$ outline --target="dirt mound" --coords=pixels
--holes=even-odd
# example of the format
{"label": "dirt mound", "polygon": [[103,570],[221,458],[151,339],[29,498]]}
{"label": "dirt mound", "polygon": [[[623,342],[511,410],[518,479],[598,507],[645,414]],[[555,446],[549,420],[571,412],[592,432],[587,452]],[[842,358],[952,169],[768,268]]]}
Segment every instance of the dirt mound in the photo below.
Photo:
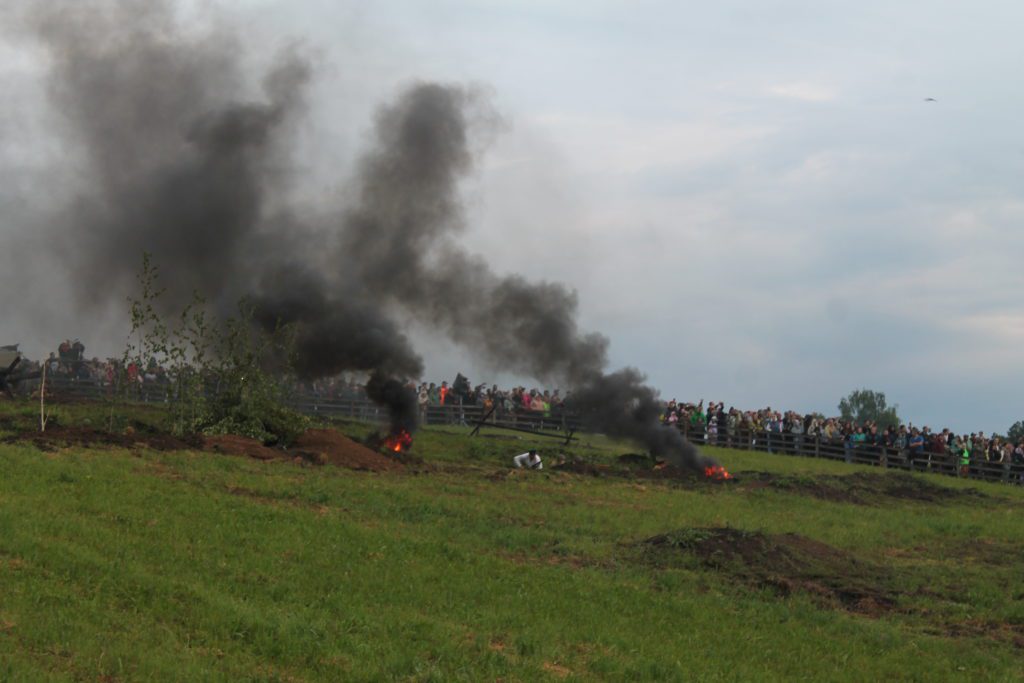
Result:
{"label": "dirt mound", "polygon": [[767,534],[730,528],[689,528],[648,538],[639,544],[644,559],[655,564],[667,564],[684,559],[723,573],[732,580],[760,589],[769,589],[783,597],[800,591],[830,606],[867,614],[877,615],[895,608],[897,592],[887,586],[892,583],[891,572],[886,568],[860,560],[849,553],[820,542],[795,534]]}
{"label": "dirt mound", "polygon": [[112,433],[85,427],[68,427],[57,425],[47,428],[46,432],[25,431],[3,438],[0,443],[28,443],[43,451],[55,451],[69,446],[96,447],[145,448],[162,451],[185,450],[204,450],[218,453],[252,458],[263,461],[284,459],[321,465],[330,464],[357,470],[380,471],[404,470],[404,464],[397,459],[377,452],[352,440],[334,429],[315,429],[307,431],[287,450],[266,447],[258,440],[238,435],[194,436],[180,438],[159,431],[154,427],[142,424],[128,428],[124,433]]}
{"label": "dirt mound", "polygon": [[165,451],[197,449],[202,447],[202,439],[195,437],[179,438],[165,433],[153,432],[138,432],[131,428],[124,433],[117,434],[84,427],[75,427],[51,426],[44,432],[24,432],[4,438],[2,443],[29,443],[44,451],[52,451],[71,446],[96,447],[119,447],[123,448],[142,447]]}
{"label": "dirt mound", "polygon": [[293,454],[314,462],[331,464],[357,470],[380,471],[390,471],[403,469],[403,465],[399,460],[372,450],[350,439],[341,433],[331,429],[312,429],[303,434],[288,451]]}
{"label": "dirt mound", "polygon": [[882,473],[858,472],[847,475],[781,475],[763,472],[745,472],[740,475],[748,489],[772,488],[828,500],[866,505],[878,504],[887,499],[907,500],[934,503],[947,503],[955,500],[988,498],[985,494],[975,489],[954,489],[945,487],[905,473]]}
{"label": "dirt mound", "polygon": [[268,447],[256,439],[235,435],[204,436],[204,450],[225,454],[252,458],[260,460],[266,460],[285,459],[291,457],[285,451]]}

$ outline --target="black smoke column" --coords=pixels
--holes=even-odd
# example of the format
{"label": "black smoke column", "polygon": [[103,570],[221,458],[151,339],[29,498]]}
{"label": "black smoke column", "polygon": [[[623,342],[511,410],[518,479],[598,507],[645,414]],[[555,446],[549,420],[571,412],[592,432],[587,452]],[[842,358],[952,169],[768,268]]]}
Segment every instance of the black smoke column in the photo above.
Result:
{"label": "black smoke column", "polygon": [[366,385],[366,391],[369,398],[376,403],[387,408],[389,415],[391,434],[398,434],[404,431],[409,434],[415,431],[417,424],[417,416],[418,408],[416,392],[404,383],[392,377],[386,377],[380,372],[373,372]]}

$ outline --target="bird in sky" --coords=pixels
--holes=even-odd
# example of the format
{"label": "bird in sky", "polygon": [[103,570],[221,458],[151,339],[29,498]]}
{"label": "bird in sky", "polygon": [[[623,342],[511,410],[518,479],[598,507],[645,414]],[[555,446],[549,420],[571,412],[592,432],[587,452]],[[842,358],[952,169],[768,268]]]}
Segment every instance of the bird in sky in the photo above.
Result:
{"label": "bird in sky", "polygon": [[936,98],[928,97],[923,100],[926,102],[937,102]]}

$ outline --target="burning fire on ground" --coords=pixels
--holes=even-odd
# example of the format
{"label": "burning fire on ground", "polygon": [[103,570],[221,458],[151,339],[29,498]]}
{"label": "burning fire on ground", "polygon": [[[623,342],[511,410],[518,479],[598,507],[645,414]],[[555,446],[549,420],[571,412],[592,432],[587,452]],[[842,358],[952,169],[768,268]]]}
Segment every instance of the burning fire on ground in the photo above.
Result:
{"label": "burning fire on ground", "polygon": [[704,473],[707,478],[717,481],[732,479],[732,475],[722,466],[714,465],[716,466],[709,466],[704,468]]}
{"label": "burning fire on ground", "polygon": [[396,454],[400,454],[410,449],[413,442],[412,435],[403,428],[398,431],[393,433],[386,438],[383,443],[383,447],[387,450]]}
{"label": "burning fire on ground", "polygon": [[[719,465],[710,465],[703,468],[705,477],[714,481],[721,481],[730,480],[734,478],[725,468]],[[670,464],[666,461],[660,460],[655,463],[653,470],[658,471],[665,470]]]}

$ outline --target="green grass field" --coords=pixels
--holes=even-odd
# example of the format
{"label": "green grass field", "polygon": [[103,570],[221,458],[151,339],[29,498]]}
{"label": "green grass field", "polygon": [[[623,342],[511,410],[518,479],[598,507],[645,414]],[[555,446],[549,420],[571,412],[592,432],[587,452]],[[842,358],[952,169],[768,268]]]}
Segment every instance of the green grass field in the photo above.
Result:
{"label": "green grass field", "polygon": [[[508,460],[532,441],[495,433],[471,439],[464,430],[427,429],[418,436],[415,450],[425,463],[407,472],[380,474],[199,453],[70,447],[47,452],[19,442],[0,446],[0,680],[22,681],[693,680],[1017,680],[1024,676],[1024,498],[1018,488],[920,475],[927,485],[948,488],[948,500],[908,500],[883,495],[857,503],[806,495],[801,487],[830,476],[839,487],[858,468],[831,462],[711,449],[740,478],[736,484],[687,484],[618,477],[593,477],[554,471],[509,473]],[[799,587],[780,592],[785,578],[750,571],[731,557],[698,558],[683,545],[656,549],[643,540],[671,532],[684,539],[704,538],[699,528],[726,528],[768,535],[794,533],[828,545],[849,559],[848,569],[803,567],[804,577],[840,570],[851,584],[870,584],[893,600],[866,610]],[[631,448],[593,436],[563,452],[608,463]],[[6,404],[0,413],[0,436],[11,436],[31,423],[32,406]],[[63,424],[103,421],[102,407],[58,406]],[[784,486],[752,486],[756,472],[773,473]],[[370,428],[346,423],[341,430],[359,438]]]}

